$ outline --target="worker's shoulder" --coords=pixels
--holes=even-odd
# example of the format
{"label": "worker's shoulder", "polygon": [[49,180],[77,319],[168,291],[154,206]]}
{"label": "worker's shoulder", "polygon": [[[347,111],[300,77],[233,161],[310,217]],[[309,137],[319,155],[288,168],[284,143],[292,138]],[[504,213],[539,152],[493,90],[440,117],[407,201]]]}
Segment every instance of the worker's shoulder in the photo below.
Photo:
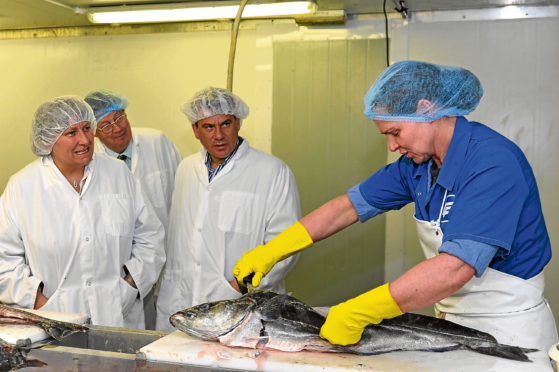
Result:
{"label": "worker's shoulder", "polygon": [[177,171],[185,172],[185,171],[194,169],[197,166],[203,165],[203,161],[201,151],[198,151],[194,153],[190,155],[189,155],[182,159],[178,166]]}
{"label": "worker's shoulder", "polygon": [[268,167],[287,167],[287,164],[281,159],[250,146],[247,146],[246,153],[246,157],[249,162],[254,165],[262,165]]}
{"label": "worker's shoulder", "polygon": [[470,143],[471,148],[468,155],[475,161],[479,161],[484,162],[488,161],[495,162],[501,162],[507,164],[513,161],[518,162],[524,167],[527,162],[526,157],[520,146],[510,139],[493,129],[480,123],[472,122],[472,133]]}
{"label": "worker's shoulder", "polygon": [[9,183],[27,182],[28,179],[34,175],[38,174],[38,171],[43,163],[43,158],[41,157],[35,160],[28,164],[18,171],[10,176]]}
{"label": "worker's shoulder", "polygon": [[168,138],[165,133],[160,130],[152,128],[132,128],[133,137],[140,141],[151,142],[155,142],[164,140],[170,142]]}

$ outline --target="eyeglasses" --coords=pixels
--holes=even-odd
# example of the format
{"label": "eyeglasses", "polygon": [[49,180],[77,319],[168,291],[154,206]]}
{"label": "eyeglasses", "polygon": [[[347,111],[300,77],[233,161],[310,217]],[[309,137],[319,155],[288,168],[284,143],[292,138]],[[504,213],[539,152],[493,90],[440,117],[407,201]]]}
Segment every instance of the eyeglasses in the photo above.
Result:
{"label": "eyeglasses", "polygon": [[108,123],[97,129],[100,132],[104,134],[108,134],[112,133],[114,129],[114,125],[116,125],[120,127],[123,123],[123,120],[127,117],[126,113],[123,113],[123,114],[117,117],[113,122],[109,123]]}

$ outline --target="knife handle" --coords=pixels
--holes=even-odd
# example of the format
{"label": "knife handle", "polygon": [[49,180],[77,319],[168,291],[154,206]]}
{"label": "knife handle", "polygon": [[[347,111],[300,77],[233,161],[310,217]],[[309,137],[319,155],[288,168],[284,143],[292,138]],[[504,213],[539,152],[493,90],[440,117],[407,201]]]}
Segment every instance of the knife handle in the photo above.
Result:
{"label": "knife handle", "polygon": [[239,283],[239,287],[243,295],[248,293],[248,286],[251,285],[252,279],[254,277],[254,273],[252,273],[247,276],[243,278],[243,283]]}

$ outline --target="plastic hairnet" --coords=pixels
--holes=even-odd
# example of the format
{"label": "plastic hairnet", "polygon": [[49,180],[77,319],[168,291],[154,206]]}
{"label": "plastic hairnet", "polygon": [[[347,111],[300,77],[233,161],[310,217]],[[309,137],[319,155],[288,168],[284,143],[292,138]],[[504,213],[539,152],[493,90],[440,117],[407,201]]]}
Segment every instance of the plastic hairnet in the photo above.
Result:
{"label": "plastic hairnet", "polygon": [[55,143],[66,129],[72,125],[86,121],[91,123],[93,132],[95,131],[96,123],[92,108],[80,97],[73,95],[55,97],[52,101],[48,101],[39,106],[34,115],[31,134],[32,148],[33,153],[38,156],[45,156],[50,154]]}
{"label": "plastic hairnet", "polygon": [[[449,117],[466,115],[476,108],[483,94],[483,90],[480,82],[474,74],[463,68],[443,66],[424,62],[410,61],[401,61],[390,66],[381,73],[365,96],[365,114],[369,119],[391,121],[431,122],[445,116]],[[426,99],[430,104],[426,102],[419,102]]]}
{"label": "plastic hairnet", "polygon": [[97,121],[98,123],[107,115],[114,111],[123,110],[128,106],[128,102],[127,98],[123,95],[112,92],[111,91],[103,89],[90,92],[85,98],[85,100],[92,108]]}
{"label": "plastic hairnet", "polygon": [[240,119],[246,118],[249,113],[249,109],[245,102],[228,90],[219,88],[209,87],[196,93],[191,99],[181,106],[181,111],[187,116],[191,123],[195,123],[202,119],[216,115],[222,114],[227,115],[232,115]]}

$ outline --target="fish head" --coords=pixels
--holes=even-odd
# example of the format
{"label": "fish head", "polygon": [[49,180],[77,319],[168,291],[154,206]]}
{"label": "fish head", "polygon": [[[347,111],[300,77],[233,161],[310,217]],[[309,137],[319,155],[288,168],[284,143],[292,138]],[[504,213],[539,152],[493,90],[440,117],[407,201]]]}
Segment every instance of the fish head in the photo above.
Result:
{"label": "fish head", "polygon": [[178,312],[172,315],[169,320],[174,327],[187,334],[206,340],[216,340],[221,336],[235,329],[254,308],[256,304],[252,300],[246,297],[233,300],[224,300],[201,304]]}

